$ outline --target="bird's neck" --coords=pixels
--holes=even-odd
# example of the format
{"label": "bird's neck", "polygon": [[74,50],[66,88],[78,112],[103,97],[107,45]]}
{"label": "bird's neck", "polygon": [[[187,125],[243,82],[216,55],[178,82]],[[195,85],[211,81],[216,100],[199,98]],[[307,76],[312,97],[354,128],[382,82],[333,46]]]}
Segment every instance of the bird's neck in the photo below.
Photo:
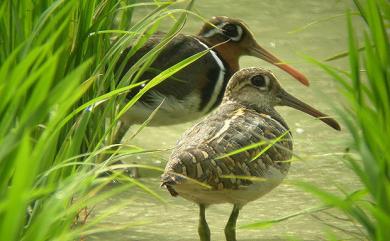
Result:
{"label": "bird's neck", "polygon": [[258,114],[274,120],[275,121],[279,123],[283,126],[285,130],[289,130],[289,128],[287,124],[280,114],[276,111],[274,107],[270,106],[258,106],[246,103],[241,103],[235,100],[230,98],[226,98],[226,95],[223,101],[225,103],[229,103],[236,106],[240,106],[254,111],[258,113]]}
{"label": "bird's neck", "polygon": [[220,42],[212,41],[209,39],[205,38],[201,36],[197,36],[197,38],[218,53],[218,54],[229,66],[233,74],[239,70],[239,64],[240,52],[241,52],[238,47],[234,45],[229,42],[222,43]]}
{"label": "bird's neck", "polygon": [[253,106],[249,105],[248,107],[254,110],[260,114],[265,115],[274,120],[278,122],[285,127],[286,130],[289,130],[289,128],[286,122],[285,121],[277,111],[271,106],[261,106],[263,107]]}
{"label": "bird's neck", "polygon": [[239,54],[235,53],[235,52],[234,48],[229,47],[227,43],[223,44],[222,44],[215,47],[215,51],[229,64],[229,66],[233,73],[237,72],[239,69]]}
{"label": "bird's neck", "polygon": [[267,115],[268,116],[272,119],[276,121],[282,125],[286,130],[286,131],[290,129],[289,128],[287,124],[280,114],[272,107],[268,107],[270,108],[262,108],[258,110],[257,110],[254,108],[258,113]]}

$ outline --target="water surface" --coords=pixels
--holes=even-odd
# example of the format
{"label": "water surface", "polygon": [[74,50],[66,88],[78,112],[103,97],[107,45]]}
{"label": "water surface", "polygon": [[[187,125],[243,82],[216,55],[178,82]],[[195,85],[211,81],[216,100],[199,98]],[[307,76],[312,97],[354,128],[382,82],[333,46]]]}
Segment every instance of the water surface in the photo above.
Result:
{"label": "water surface", "polygon": [[[311,87],[307,88],[295,81],[288,75],[275,67],[255,58],[245,57],[241,59],[241,67],[260,66],[273,70],[286,90],[302,100],[329,114],[334,114],[334,108],[341,105],[336,84],[321,70],[304,59],[303,56],[310,56],[321,60],[346,49],[346,34],[345,17],[334,18],[309,27],[302,31],[294,33],[288,33],[315,21],[345,13],[346,6],[351,6],[350,2],[341,1],[267,0],[258,1],[254,0],[198,0],[194,6],[206,19],[218,14],[243,19],[254,33],[259,43],[286,62],[291,64],[305,74],[311,80]],[[294,136],[294,150],[303,160],[293,162],[286,182],[262,198],[249,204],[242,209],[238,221],[238,226],[260,220],[274,219],[318,205],[317,199],[290,184],[288,180],[301,180],[316,184],[325,189],[337,191],[336,186],[343,186],[347,191],[357,186],[357,181],[348,169],[342,163],[340,155],[348,145],[348,136],[346,132],[337,132],[322,123],[298,111],[283,107],[278,109],[291,128]],[[133,189],[107,200],[96,208],[97,212],[117,203],[127,203],[126,207],[104,221],[103,226],[112,227],[131,222],[136,225],[120,231],[103,233],[90,236],[89,240],[197,240],[198,206],[180,198],[171,198],[168,192],[159,188],[159,173],[141,172],[143,183],[158,193],[166,200],[166,205],[139,190]],[[357,231],[350,223],[342,222],[324,213],[300,216],[261,230],[238,230],[238,240],[286,240],[290,237],[298,237],[303,240],[320,240],[329,229],[325,223],[350,231]],[[175,126],[144,129],[131,143],[148,149],[171,148],[184,130],[191,126],[191,123]],[[224,240],[223,229],[231,210],[231,205],[218,205],[210,207],[207,211],[207,219],[211,230],[212,240]],[[169,155],[169,151],[157,154],[134,156],[128,161],[164,167]],[[190,18],[183,32],[188,33],[196,33],[202,24],[197,18]],[[331,63],[340,68],[347,68],[347,60],[341,60]]]}

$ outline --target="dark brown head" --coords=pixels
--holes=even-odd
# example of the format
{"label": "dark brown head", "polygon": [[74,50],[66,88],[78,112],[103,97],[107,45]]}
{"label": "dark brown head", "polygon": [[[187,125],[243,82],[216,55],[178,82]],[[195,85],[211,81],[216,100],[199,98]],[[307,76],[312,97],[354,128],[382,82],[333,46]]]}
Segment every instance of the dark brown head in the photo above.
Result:
{"label": "dark brown head", "polygon": [[235,73],[230,80],[225,92],[224,101],[235,101],[247,106],[252,106],[259,110],[265,110],[272,109],[276,106],[288,106],[306,113],[319,119],[336,130],[340,130],[340,127],[336,120],[333,119],[301,101],[289,94],[284,90],[282,89],[275,76],[271,71],[260,68],[245,68]]}
{"label": "dark brown head", "polygon": [[[228,60],[234,58],[234,61],[238,61],[239,56],[247,55],[257,57],[266,61],[282,69],[291,75],[296,79],[305,85],[309,85],[309,81],[304,75],[294,68],[286,64],[271,53],[260,46],[256,41],[253,34],[245,24],[241,20],[229,18],[224,16],[219,16],[217,17],[213,17],[209,22],[204,25],[198,35],[205,39],[209,44],[215,45],[223,42],[227,42],[216,49],[227,53],[220,53],[223,55],[227,56]],[[236,65],[238,71],[238,62]]]}

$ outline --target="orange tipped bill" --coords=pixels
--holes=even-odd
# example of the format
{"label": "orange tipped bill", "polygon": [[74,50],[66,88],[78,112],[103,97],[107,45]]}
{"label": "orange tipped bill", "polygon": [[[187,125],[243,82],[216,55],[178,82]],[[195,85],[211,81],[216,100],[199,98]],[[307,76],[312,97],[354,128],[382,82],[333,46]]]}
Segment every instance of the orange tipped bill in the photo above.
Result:
{"label": "orange tipped bill", "polygon": [[280,68],[288,73],[303,84],[307,86],[309,86],[309,80],[300,72],[291,66],[287,64],[286,64],[271,53],[260,46],[261,45],[256,44],[251,48],[250,49],[250,54],[255,57],[257,57],[266,61]]}

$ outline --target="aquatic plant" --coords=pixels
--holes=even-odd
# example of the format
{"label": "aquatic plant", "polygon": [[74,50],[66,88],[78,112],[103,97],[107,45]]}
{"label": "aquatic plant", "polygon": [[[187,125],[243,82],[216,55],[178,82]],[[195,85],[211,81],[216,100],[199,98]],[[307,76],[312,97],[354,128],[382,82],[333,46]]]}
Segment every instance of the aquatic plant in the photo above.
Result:
{"label": "aquatic plant", "polygon": [[[58,0],[36,1],[22,0],[18,1],[1,1],[0,6],[0,181],[0,232],[2,240],[70,240],[79,239],[84,235],[102,231],[96,225],[106,216],[121,208],[122,204],[117,204],[85,223],[90,214],[86,208],[91,207],[113,195],[126,189],[138,187],[160,199],[158,195],[138,181],[115,172],[106,177],[99,177],[124,151],[128,154],[143,152],[142,148],[132,146],[120,150],[112,142],[116,134],[116,123],[120,117],[144,92],[140,93],[127,103],[123,102],[125,94],[137,85],[135,80],[154,58],[164,44],[170,40],[181,29],[192,4],[190,0],[186,8],[182,8],[174,1],[138,3],[134,1],[74,0]],[[150,35],[154,33],[163,19],[173,20],[169,31],[164,40],[143,58],[119,80],[115,76],[114,68],[122,50],[129,45],[141,47]],[[145,87],[145,91],[162,81],[203,55],[204,51],[181,62],[152,79]],[[155,9],[138,20],[131,18],[134,10],[147,5]],[[120,179],[122,184],[100,193],[114,178]]]}
{"label": "aquatic plant", "polygon": [[[339,193],[330,192],[310,183],[300,181],[296,184],[319,198],[324,205],[305,210],[277,219],[266,221],[261,221],[243,226],[247,228],[256,228],[268,226],[301,215],[311,214],[333,208],[342,212],[348,218],[342,220],[356,224],[361,231],[358,235],[333,225],[328,226],[332,229],[340,231],[354,239],[386,241],[390,239],[390,123],[390,46],[388,37],[390,16],[390,3],[382,0],[373,0],[365,1],[353,0],[358,12],[358,16],[364,23],[367,28],[353,28],[351,11],[347,11],[348,41],[349,50],[344,53],[335,55],[325,61],[330,61],[345,57],[349,57],[349,71],[336,68],[329,64],[310,58],[309,61],[324,69],[339,85],[339,90],[345,100],[344,105],[337,110],[352,138],[343,160],[361,182],[361,188],[348,192],[338,187]],[[363,37],[363,45],[359,45],[357,30]],[[331,240],[340,240],[331,233],[327,238]]]}
{"label": "aquatic plant", "polygon": [[353,26],[350,13],[347,18],[349,39],[349,48],[348,55],[350,66],[349,71],[346,75],[327,64],[315,62],[321,67],[341,85],[340,91],[346,99],[346,105],[338,112],[352,136],[352,141],[349,152],[345,156],[346,163],[354,172],[361,182],[362,188],[349,193],[342,196],[327,192],[309,184],[304,184],[303,187],[318,196],[323,202],[340,210],[353,220],[361,225],[369,240],[390,240],[390,138],[390,47],[388,34],[390,15],[390,2],[379,0],[363,1],[355,0],[354,2],[366,27],[362,32],[364,39],[363,48],[359,48],[356,30]]}

